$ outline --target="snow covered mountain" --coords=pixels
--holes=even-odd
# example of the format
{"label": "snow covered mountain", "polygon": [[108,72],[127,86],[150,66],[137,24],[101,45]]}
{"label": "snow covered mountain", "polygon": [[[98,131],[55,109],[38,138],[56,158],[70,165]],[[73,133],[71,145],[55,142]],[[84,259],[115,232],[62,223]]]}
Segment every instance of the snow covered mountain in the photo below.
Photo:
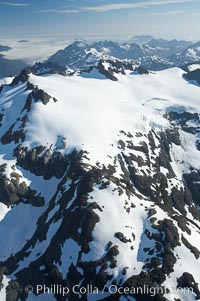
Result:
{"label": "snow covered mountain", "polygon": [[[139,45],[135,43],[128,43],[120,44],[116,42],[108,41],[104,41],[96,42],[92,44],[88,44],[82,40],[78,40],[73,43],[64,49],[59,51],[49,58],[47,62],[52,62],[57,63],[63,66],[67,66],[70,68],[81,69],[98,63],[99,59],[104,59],[113,58],[122,60],[126,59],[127,60],[136,61],[137,59],[137,64],[145,64],[145,60],[148,60],[152,62],[151,57],[156,55],[156,48],[151,47],[148,45]],[[151,64],[151,69],[154,69]],[[159,57],[157,60],[159,61]]]}
{"label": "snow covered mountain", "polygon": [[[82,40],[78,40],[68,46],[64,50],[60,50],[49,58],[47,62],[52,62],[57,63],[62,66],[67,66],[73,69],[78,69],[87,67],[96,64],[101,58],[104,59],[111,57],[122,60],[126,59],[127,60],[136,61],[145,68],[156,71],[168,68],[174,66],[182,66],[183,64],[193,62],[194,60],[186,58],[184,52],[191,43],[186,41],[179,41],[175,40],[169,41],[161,39],[152,39],[145,44],[137,43],[133,43],[134,39],[120,45],[118,42],[108,41],[103,41],[92,43],[88,43]],[[196,47],[195,45],[190,46],[192,47]]]}
{"label": "snow covered mountain", "polygon": [[183,65],[187,63],[190,63],[195,62],[200,60],[200,41],[196,43],[191,45],[185,49],[182,53],[176,55],[172,58],[174,62],[179,65]]}
{"label": "snow covered mountain", "polygon": [[108,60],[100,59],[94,68],[77,72],[70,71],[52,63],[40,64],[25,70],[9,84],[0,87],[0,221],[0,280],[2,284],[0,295],[0,301],[73,300],[117,300],[121,301],[170,300],[200,300],[200,253],[199,249],[200,233],[200,135],[200,89],[197,83],[186,78],[190,71],[177,68],[173,68],[153,73],[124,61]]}
{"label": "snow covered mountain", "polygon": [[98,63],[99,59],[106,59],[114,57],[118,59],[133,59],[131,60],[137,59],[143,55],[143,51],[141,47],[137,44],[127,45],[129,44],[120,45],[119,43],[110,41],[104,41],[96,42],[93,44],[88,44],[81,40],[77,40],[63,50],[61,50],[56,53],[48,59],[48,62],[53,62],[58,64],[62,66],[67,66],[70,68],[81,69]]}
{"label": "snow covered mountain", "polygon": [[168,57],[175,54],[179,54],[181,53],[188,47],[192,44],[192,42],[181,40],[180,41],[175,39],[173,40],[155,39],[153,39],[146,44],[156,49],[158,55],[162,57]]}
{"label": "snow covered mountain", "polygon": [[136,35],[138,36],[134,36],[128,39],[130,40],[126,41],[130,44],[135,43],[141,45],[145,44],[149,42],[154,39],[154,37],[150,35]]}

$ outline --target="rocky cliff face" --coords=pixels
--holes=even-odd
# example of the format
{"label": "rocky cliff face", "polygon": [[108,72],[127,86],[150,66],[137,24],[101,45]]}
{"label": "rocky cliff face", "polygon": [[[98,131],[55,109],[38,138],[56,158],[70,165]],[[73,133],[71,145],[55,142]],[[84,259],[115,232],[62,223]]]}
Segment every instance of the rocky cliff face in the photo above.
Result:
{"label": "rocky cliff face", "polygon": [[[200,125],[199,86],[191,84],[184,77],[186,72],[177,68],[149,74],[144,68],[134,69],[131,65],[101,60],[96,69],[68,75],[61,70],[53,71],[53,67],[46,66],[47,71],[41,66],[35,69],[25,70],[8,85],[2,86],[0,95],[1,115],[0,137],[1,141],[0,164],[0,198],[1,206],[0,239],[0,280],[2,284],[1,295],[6,301],[55,300],[186,300],[198,300],[200,296],[199,278],[200,254],[199,248],[200,228],[200,166],[199,159],[200,141],[199,137]],[[52,288],[48,295],[43,289],[38,290],[38,286]],[[63,288],[67,289],[63,295]]]}

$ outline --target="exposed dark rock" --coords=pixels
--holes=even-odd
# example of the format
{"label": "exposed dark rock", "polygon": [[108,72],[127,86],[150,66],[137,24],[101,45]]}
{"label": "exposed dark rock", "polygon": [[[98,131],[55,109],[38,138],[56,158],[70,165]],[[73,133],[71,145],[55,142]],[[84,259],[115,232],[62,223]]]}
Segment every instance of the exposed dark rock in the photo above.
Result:
{"label": "exposed dark rock", "polygon": [[32,103],[40,101],[45,105],[49,102],[51,98],[52,98],[54,102],[58,101],[53,97],[52,97],[47,93],[41,89],[40,89],[36,86],[34,86],[28,82],[27,83],[27,90],[32,90],[29,94],[26,100],[24,108],[23,108],[21,113],[25,111],[30,112],[32,105]]}
{"label": "exposed dark rock", "polygon": [[172,131],[172,129],[168,130],[166,130],[167,139],[171,142],[169,143],[173,143],[177,145],[181,145],[181,142],[179,133],[177,129],[175,127]]}
{"label": "exposed dark rock", "polygon": [[177,121],[178,123],[179,124],[183,126],[184,125],[186,125],[186,122],[192,120],[194,120],[199,121],[200,119],[199,120],[199,115],[197,113],[193,113],[185,111],[182,113],[180,113],[175,111],[171,111],[167,113],[167,119],[168,117],[170,121]]}
{"label": "exposed dark rock", "polygon": [[[11,173],[11,179],[6,178],[5,174],[1,172],[0,175],[0,202],[4,203],[5,205],[10,206],[16,203],[22,202],[31,204],[35,206],[39,207],[44,205],[44,199],[41,197],[37,196],[37,192],[30,189],[25,182],[21,182],[19,174],[15,173],[16,172]],[[3,169],[3,167],[1,164],[0,168]]]}
{"label": "exposed dark rock", "polygon": [[194,201],[197,205],[200,205],[200,201],[199,197],[200,193],[200,171],[191,171],[191,173],[183,175],[185,181],[190,191],[191,191],[192,197]]}
{"label": "exposed dark rock", "polygon": [[29,76],[30,73],[31,75],[32,71],[30,67],[26,67],[28,68],[23,69],[19,75],[20,76],[16,76],[13,80],[11,84],[12,87],[13,85],[13,87],[17,85],[17,84],[21,82],[22,83],[26,82],[27,80],[28,82]]}
{"label": "exposed dark rock", "polygon": [[173,187],[172,190],[171,195],[171,199],[174,207],[178,210],[184,215],[186,215],[186,211],[184,207],[185,205],[184,195],[184,191],[183,190],[179,190],[175,187]]}
{"label": "exposed dark rock", "polygon": [[[175,111],[170,111],[164,116],[171,121],[173,125],[177,125],[181,127],[183,131],[193,134],[198,133],[200,130],[200,123],[199,114],[185,111],[183,113],[179,113]],[[171,138],[174,136],[177,142],[173,141],[171,141],[180,146],[180,139],[178,138],[178,133],[176,128],[174,126],[175,136],[174,134]],[[192,121],[193,126],[186,123],[190,121],[191,123]]]}
{"label": "exposed dark rock", "polygon": [[181,237],[182,241],[187,248],[190,249],[190,250],[194,255],[197,260],[200,256],[200,251],[195,247],[190,244],[184,236]]}
{"label": "exposed dark rock", "polygon": [[180,215],[173,215],[173,219],[177,221],[178,225],[182,231],[186,232],[187,234],[191,235],[191,231],[188,226],[188,222],[186,218],[184,216]]}
{"label": "exposed dark rock", "polygon": [[115,237],[119,239],[120,241],[124,243],[131,242],[131,240],[126,238],[123,233],[119,232],[116,232],[115,235]]}
{"label": "exposed dark rock", "polygon": [[165,235],[164,241],[167,246],[170,246],[171,249],[173,249],[177,246],[180,246],[179,235],[177,229],[171,220],[164,219],[163,221],[159,221],[159,226],[160,230],[164,231]]}
{"label": "exposed dark rock", "polygon": [[195,81],[200,84],[200,69],[196,69],[196,70],[191,71],[183,75],[183,77],[190,81]]}
{"label": "exposed dark rock", "polygon": [[200,297],[200,293],[198,288],[198,284],[196,283],[195,282],[193,277],[190,273],[186,272],[177,280],[178,284],[177,287],[184,288],[189,288],[192,293],[192,289],[193,290],[193,294],[196,294],[196,298],[199,299]]}
{"label": "exposed dark rock", "polygon": [[116,77],[113,75],[114,73],[112,69],[110,69],[106,70],[103,63],[105,62],[102,60],[100,60],[98,64],[98,68],[97,66],[99,72],[105,76],[105,77],[114,81],[117,81],[118,80],[117,77]]}
{"label": "exposed dark rock", "polygon": [[25,119],[21,119],[21,125],[18,130],[14,131],[12,130],[14,129],[17,122],[12,125],[9,129],[1,138],[2,145],[3,144],[10,144],[12,142],[18,143],[20,142],[24,142],[25,140],[25,129],[24,131],[25,123],[26,123]]}
{"label": "exposed dark rock", "polygon": [[149,74],[149,71],[143,67],[141,66],[138,67],[138,69],[137,67],[135,71],[139,73],[140,74]]}
{"label": "exposed dark rock", "polygon": [[15,154],[17,158],[17,164],[26,170],[28,170],[38,176],[42,176],[46,179],[50,179],[54,176],[57,178],[61,178],[63,175],[67,167],[69,159],[71,155],[68,156],[68,158],[63,156],[59,151],[52,152],[51,149],[47,149],[43,146],[39,146],[29,150],[26,148],[18,146],[15,150]]}
{"label": "exposed dark rock", "polygon": [[51,62],[46,62],[40,63],[41,62],[37,63],[32,67],[32,72],[37,75],[51,74],[59,74],[65,76],[66,74],[66,69],[65,67],[58,64],[59,63]]}
{"label": "exposed dark rock", "polygon": [[6,288],[6,301],[17,301],[18,299],[20,288],[19,283],[16,281],[11,280]]}

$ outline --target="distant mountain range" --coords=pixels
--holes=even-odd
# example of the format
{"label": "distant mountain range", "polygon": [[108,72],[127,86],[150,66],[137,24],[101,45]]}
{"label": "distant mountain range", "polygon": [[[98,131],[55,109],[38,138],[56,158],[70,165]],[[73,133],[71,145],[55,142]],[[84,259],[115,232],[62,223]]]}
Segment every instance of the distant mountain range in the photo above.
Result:
{"label": "distant mountain range", "polygon": [[[121,60],[129,61],[130,64],[139,65],[148,70],[157,71],[176,66],[180,67],[189,63],[198,62],[200,59],[200,42],[194,43],[194,44],[190,41],[179,40],[173,39],[175,40],[156,39],[149,35],[141,35],[130,38],[127,42],[121,43],[114,41],[104,40],[106,41],[89,42],[82,40],[77,40],[62,50],[58,51],[49,58],[45,63],[55,63],[59,65],[63,68],[75,71],[97,66],[100,60],[112,60],[123,61]],[[12,76],[18,74],[23,68],[27,66],[26,62],[18,60],[11,60],[6,58],[0,53],[0,77]],[[0,48],[0,52],[7,51],[11,49],[10,47],[1,45]],[[25,40],[21,40],[21,41],[25,42]]]}
{"label": "distant mountain range", "polygon": [[[200,59],[200,42],[193,44],[189,41],[185,41],[157,39],[152,38],[149,42],[150,36],[137,36],[122,44],[115,42],[106,40],[92,43],[88,43],[82,40],[78,40],[68,46],[64,50],[60,50],[53,55],[48,60],[48,62],[54,62],[62,66],[65,66],[69,68],[76,69],[85,68],[92,65],[96,65],[100,59],[116,58],[122,60],[129,60],[134,61],[146,68],[152,70],[160,70],[175,66],[181,66],[185,64],[197,61]],[[144,44],[140,43],[146,39],[148,42]],[[138,43],[132,42],[137,41]]]}

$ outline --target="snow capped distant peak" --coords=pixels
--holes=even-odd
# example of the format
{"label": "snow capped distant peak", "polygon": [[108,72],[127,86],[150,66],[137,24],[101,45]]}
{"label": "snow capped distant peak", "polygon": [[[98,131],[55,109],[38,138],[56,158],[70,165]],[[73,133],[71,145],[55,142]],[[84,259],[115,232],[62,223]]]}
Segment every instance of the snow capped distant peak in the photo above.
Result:
{"label": "snow capped distant peak", "polygon": [[182,52],[178,54],[174,57],[175,62],[181,66],[182,64],[182,66],[188,63],[194,63],[200,60],[200,42],[198,42],[189,46]]}
{"label": "snow capped distant peak", "polygon": [[83,39],[76,39],[74,43],[79,47],[82,48],[80,47],[85,47],[89,44]]}
{"label": "snow capped distant peak", "polygon": [[68,47],[75,48],[85,48],[89,46],[89,44],[83,39],[76,39],[74,42],[65,48],[66,50]]}
{"label": "snow capped distant peak", "polygon": [[189,71],[193,71],[199,69],[200,69],[200,64],[192,64],[188,66]]}
{"label": "snow capped distant peak", "polygon": [[153,39],[154,39],[153,36],[149,35],[137,35],[139,36],[134,36],[130,38],[129,37],[128,43],[137,43],[142,45],[147,43]]}

